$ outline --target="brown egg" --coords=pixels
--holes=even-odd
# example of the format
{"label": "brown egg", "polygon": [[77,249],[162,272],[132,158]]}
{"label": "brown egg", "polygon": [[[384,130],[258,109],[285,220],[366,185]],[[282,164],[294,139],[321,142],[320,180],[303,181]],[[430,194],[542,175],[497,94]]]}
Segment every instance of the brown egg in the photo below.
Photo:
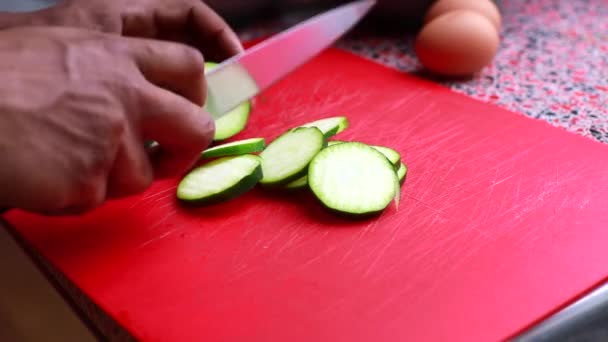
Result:
{"label": "brown egg", "polygon": [[471,10],[483,15],[492,22],[497,30],[500,30],[501,24],[501,16],[497,5],[491,0],[438,0],[429,9],[424,19],[425,24],[442,15],[455,10]]}
{"label": "brown egg", "polygon": [[484,16],[474,11],[464,10],[456,10],[442,15],[427,23],[417,35],[415,43],[415,51],[420,62],[429,70],[440,74],[452,76],[466,76],[477,72],[490,63],[498,50],[499,44],[499,35],[493,24]]}

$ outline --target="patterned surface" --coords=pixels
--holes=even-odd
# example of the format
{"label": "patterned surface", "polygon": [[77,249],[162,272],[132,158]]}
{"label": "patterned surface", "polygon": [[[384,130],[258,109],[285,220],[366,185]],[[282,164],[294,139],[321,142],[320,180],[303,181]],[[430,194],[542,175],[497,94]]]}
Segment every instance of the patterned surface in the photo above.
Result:
{"label": "patterned surface", "polygon": [[[608,0],[503,0],[501,4],[503,19],[501,47],[493,63],[472,79],[456,81],[439,81],[458,92],[466,94],[483,101],[487,101],[534,118],[545,120],[554,125],[608,144]],[[341,40],[338,46],[391,67],[397,68],[406,72],[417,72],[420,67],[412,48],[413,37],[406,35],[400,38],[387,38],[380,36],[353,36]],[[282,21],[264,24],[241,33],[244,39],[252,38],[271,33],[293,24],[303,18],[288,18]]]}

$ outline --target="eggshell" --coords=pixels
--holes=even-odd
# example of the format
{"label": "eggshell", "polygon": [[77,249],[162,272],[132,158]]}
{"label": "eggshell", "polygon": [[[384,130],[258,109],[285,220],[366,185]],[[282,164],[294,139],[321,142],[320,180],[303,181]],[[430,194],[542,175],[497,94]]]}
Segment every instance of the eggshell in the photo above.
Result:
{"label": "eggshell", "polygon": [[492,0],[438,0],[430,7],[425,16],[424,21],[425,24],[442,15],[455,10],[468,10],[475,11],[489,19],[494,25],[497,30],[500,30],[501,24],[502,22],[501,15],[497,6]]}
{"label": "eggshell", "polygon": [[415,51],[420,62],[429,70],[440,74],[452,76],[464,76],[472,74],[480,70],[491,62],[499,47],[499,35],[491,21],[484,16],[474,11],[464,10],[457,10],[441,15],[425,25],[417,35],[415,43]]}

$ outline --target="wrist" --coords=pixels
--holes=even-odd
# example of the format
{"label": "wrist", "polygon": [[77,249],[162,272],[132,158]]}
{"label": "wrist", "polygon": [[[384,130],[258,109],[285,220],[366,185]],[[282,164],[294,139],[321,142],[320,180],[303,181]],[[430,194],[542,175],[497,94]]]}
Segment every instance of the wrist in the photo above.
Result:
{"label": "wrist", "polygon": [[0,12],[0,29],[5,29],[14,27],[19,26],[23,26],[27,22],[27,18],[29,15],[29,13],[18,13]]}
{"label": "wrist", "polygon": [[12,28],[17,27],[29,26],[42,25],[46,25],[46,20],[44,15],[40,12],[15,13],[7,12],[0,12],[0,30]]}

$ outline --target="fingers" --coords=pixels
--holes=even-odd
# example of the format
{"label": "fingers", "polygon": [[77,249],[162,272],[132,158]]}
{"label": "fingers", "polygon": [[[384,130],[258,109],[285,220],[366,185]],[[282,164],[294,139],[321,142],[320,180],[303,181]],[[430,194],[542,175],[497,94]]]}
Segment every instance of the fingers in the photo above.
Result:
{"label": "fingers", "polygon": [[199,0],[193,0],[193,7],[191,11],[191,17],[192,25],[200,39],[201,48],[204,53],[218,62],[242,52],[243,48],[237,35],[221,17],[207,5]]}
{"label": "fingers", "polygon": [[143,147],[145,142],[137,136],[133,128],[128,128],[125,132],[120,146],[117,153],[113,166],[108,175],[107,196],[113,198],[132,195],[140,192],[146,189],[152,182],[154,178],[154,174],[151,163]]}
{"label": "fingers", "polygon": [[146,110],[141,116],[141,127],[144,138],[158,142],[160,146],[155,153],[152,161],[155,175],[161,177],[178,174],[190,168],[199,158],[201,153],[212,142],[215,128],[213,119],[201,108],[178,96],[161,88],[150,86],[145,92],[144,104],[140,107]]}
{"label": "fingers", "polygon": [[172,2],[171,6],[155,9],[153,17],[158,30],[157,38],[184,43],[197,48],[211,61],[220,62],[243,51],[243,48],[236,34],[220,16],[200,0],[183,0]]}
{"label": "fingers", "polygon": [[206,85],[204,75],[204,59],[201,53],[195,49],[182,44],[142,39],[128,39],[128,50],[143,75],[149,82],[172,91],[184,97],[194,103],[200,106],[204,105],[206,94]]}

